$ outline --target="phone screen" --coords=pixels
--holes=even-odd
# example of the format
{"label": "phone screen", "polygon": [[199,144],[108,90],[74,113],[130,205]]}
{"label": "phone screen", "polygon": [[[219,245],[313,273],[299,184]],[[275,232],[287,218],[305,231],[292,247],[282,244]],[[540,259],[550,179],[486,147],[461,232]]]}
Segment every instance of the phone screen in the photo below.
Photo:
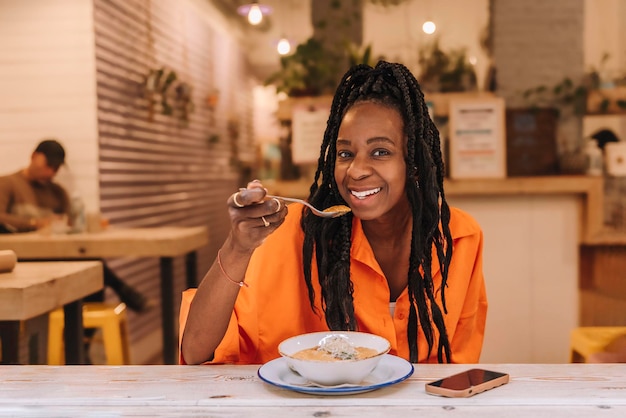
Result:
{"label": "phone screen", "polygon": [[472,369],[467,371],[430,383],[431,386],[441,387],[442,388],[452,390],[463,390],[471,388],[506,375],[503,373],[479,369]]}

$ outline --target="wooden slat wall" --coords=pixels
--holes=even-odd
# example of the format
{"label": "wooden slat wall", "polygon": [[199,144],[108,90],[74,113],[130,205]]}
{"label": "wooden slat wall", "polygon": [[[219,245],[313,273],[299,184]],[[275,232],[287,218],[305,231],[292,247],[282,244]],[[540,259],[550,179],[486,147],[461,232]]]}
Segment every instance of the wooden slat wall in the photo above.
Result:
{"label": "wooden slat wall", "polygon": [[[208,225],[210,233],[210,245],[198,252],[198,280],[212,263],[217,250],[228,233],[229,224],[225,207],[226,198],[239,186],[238,170],[231,164],[232,160],[250,160],[253,153],[251,125],[252,117],[252,85],[248,80],[246,63],[235,39],[213,28],[209,20],[187,0],[94,0],[99,148],[101,211],[113,225],[133,226],[184,225]],[[187,127],[173,117],[156,112],[150,121],[147,99],[142,95],[141,83],[148,70],[163,67],[175,70],[179,79],[192,85],[195,110],[190,116]],[[160,351],[154,352],[154,346],[160,348],[160,309],[154,309],[149,312],[130,316],[133,363],[149,363]],[[157,259],[110,259],[110,264],[119,275],[155,300],[159,301],[159,272]],[[175,262],[177,307],[184,287],[184,259]],[[206,96],[219,89],[219,102],[213,111],[207,104]],[[220,139],[216,142],[208,141],[213,134]]]}

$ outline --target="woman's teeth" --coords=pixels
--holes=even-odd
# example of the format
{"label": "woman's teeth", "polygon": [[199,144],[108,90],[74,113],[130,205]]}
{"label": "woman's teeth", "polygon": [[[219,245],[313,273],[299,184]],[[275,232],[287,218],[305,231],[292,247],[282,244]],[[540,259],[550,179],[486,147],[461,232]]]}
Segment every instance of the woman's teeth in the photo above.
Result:
{"label": "woman's teeth", "polygon": [[355,191],[351,191],[352,195],[359,199],[363,199],[369,196],[377,193],[380,192],[381,188],[376,188],[370,190],[359,192]]}

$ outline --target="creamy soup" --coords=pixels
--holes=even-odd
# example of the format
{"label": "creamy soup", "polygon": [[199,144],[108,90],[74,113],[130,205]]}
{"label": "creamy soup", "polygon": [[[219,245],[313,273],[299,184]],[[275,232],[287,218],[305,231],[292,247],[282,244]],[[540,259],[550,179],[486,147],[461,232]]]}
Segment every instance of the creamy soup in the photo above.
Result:
{"label": "creamy soup", "polygon": [[365,347],[354,347],[355,351],[354,353],[348,353],[344,352],[340,353],[331,353],[318,347],[315,347],[303,350],[296,353],[291,357],[306,360],[329,361],[355,360],[368,358],[376,355],[377,351],[373,349]]}
{"label": "creamy soup", "polygon": [[326,338],[317,346],[296,352],[293,357],[298,359],[324,361],[358,360],[372,357],[378,354],[377,350],[366,347],[356,347],[351,344],[344,338],[340,336],[332,336]]}

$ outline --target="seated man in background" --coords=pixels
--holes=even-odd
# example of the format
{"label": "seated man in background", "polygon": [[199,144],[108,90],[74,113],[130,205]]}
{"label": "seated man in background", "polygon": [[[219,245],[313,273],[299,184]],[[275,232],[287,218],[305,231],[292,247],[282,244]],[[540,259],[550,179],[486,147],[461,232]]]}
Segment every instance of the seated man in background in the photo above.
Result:
{"label": "seated man in background", "polygon": [[[63,187],[52,180],[65,160],[65,151],[60,143],[52,139],[47,139],[40,142],[32,154],[29,166],[13,174],[0,176],[0,232],[8,233],[33,231],[48,227],[54,218],[66,216],[70,219],[70,201],[67,193]],[[148,299],[123,281],[103,262],[104,276],[104,284],[112,289],[122,301],[133,311],[142,312],[148,308]],[[86,301],[104,301],[104,290],[85,298]]]}

